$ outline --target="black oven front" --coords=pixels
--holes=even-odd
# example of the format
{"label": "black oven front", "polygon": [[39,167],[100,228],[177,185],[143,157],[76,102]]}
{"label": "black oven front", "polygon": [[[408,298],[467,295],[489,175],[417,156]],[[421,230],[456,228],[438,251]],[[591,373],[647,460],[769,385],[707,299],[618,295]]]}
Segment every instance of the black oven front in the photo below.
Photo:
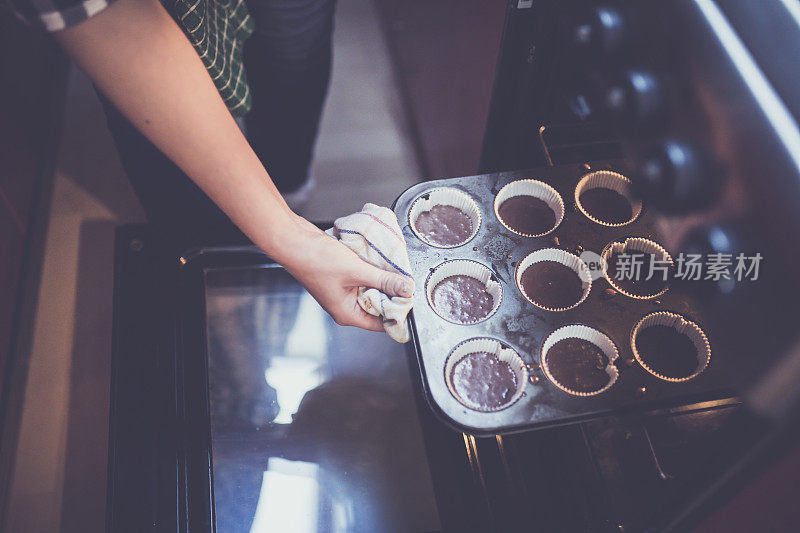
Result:
{"label": "black oven front", "polygon": [[[434,416],[426,402],[414,353],[377,335],[337,328],[293,279],[233,232],[168,243],[142,225],[123,228],[117,233],[108,517],[110,531],[257,531],[684,531],[697,525],[774,461],[796,451],[796,437],[791,430],[797,396],[796,304],[800,283],[793,271],[800,252],[793,242],[800,231],[800,145],[797,74],[776,58],[796,58],[800,47],[799,7],[796,1],[628,0],[514,0],[509,2],[481,164],[483,173],[624,158],[632,180],[657,220],[670,252],[724,253],[759,252],[765,257],[764,279],[756,286],[713,281],[696,284],[713,332],[738,348],[729,353],[740,393],[738,398],[616,414],[567,426],[479,438],[453,429]],[[797,519],[784,505],[771,527],[780,531]],[[766,37],[774,29],[781,41]]]}

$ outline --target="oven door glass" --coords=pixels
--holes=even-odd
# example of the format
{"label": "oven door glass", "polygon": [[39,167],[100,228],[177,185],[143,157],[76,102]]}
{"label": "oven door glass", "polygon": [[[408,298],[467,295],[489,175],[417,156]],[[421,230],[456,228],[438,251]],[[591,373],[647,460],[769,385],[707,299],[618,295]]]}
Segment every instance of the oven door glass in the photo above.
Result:
{"label": "oven door glass", "polygon": [[214,517],[217,531],[370,532],[430,532],[440,528],[433,488],[421,432],[404,346],[391,340],[387,335],[338,326],[308,293],[281,267],[267,265],[243,268],[208,268],[203,271],[206,319]]}

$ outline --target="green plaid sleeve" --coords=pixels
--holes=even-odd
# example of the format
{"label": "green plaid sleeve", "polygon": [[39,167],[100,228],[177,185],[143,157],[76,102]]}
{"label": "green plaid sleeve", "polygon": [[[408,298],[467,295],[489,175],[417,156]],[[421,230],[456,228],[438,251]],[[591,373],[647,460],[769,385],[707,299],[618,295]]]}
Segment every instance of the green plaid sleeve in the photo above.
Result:
{"label": "green plaid sleeve", "polygon": [[243,0],[166,0],[165,6],[182,28],[206,67],[224,101],[233,115],[242,116],[251,109],[251,97],[244,69],[242,47],[244,42],[253,32],[254,23]]}

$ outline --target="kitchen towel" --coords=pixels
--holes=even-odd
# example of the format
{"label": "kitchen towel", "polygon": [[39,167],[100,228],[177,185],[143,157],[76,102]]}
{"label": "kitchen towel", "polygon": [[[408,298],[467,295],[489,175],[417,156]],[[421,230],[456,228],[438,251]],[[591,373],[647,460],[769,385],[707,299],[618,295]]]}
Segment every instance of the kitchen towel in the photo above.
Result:
{"label": "kitchen towel", "polygon": [[[390,209],[367,203],[359,212],[337,219],[327,233],[338,239],[365,261],[384,270],[399,273],[413,279],[405,241],[395,215]],[[397,297],[390,297],[374,288],[360,287],[358,291],[358,304],[368,313],[382,318],[385,331],[390,337],[399,342],[404,343],[408,341],[410,336],[406,318],[413,305],[413,298]]]}

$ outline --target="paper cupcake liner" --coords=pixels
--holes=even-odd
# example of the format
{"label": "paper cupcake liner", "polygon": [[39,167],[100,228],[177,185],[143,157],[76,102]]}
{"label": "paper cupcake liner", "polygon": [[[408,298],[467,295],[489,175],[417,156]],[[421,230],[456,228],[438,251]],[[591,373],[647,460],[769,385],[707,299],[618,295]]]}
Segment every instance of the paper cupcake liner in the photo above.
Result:
{"label": "paper cupcake liner", "polygon": [[[409,211],[409,223],[415,235],[422,241],[431,246],[441,248],[454,248],[462,245],[474,238],[480,228],[482,217],[478,205],[470,196],[463,192],[452,188],[438,188],[425,192],[413,202]],[[452,245],[444,245],[430,241],[417,230],[416,222],[420,214],[429,211],[436,205],[452,206],[460,210],[468,216],[472,223],[472,231],[469,237],[462,242]]]}
{"label": "paper cupcake liner", "polygon": [[[559,312],[568,310],[576,307],[582,303],[588,296],[591,290],[592,282],[591,272],[585,262],[575,255],[559,249],[553,248],[547,248],[534,251],[523,258],[516,267],[515,276],[516,285],[525,298],[532,304],[541,309],[548,311]],[[534,301],[525,291],[521,282],[522,275],[528,267],[534,263],[544,261],[554,261],[562,264],[574,270],[578,275],[582,282],[583,293],[581,299],[571,306],[560,308],[550,308]]]}
{"label": "paper cupcake liner", "polygon": [[[588,218],[597,224],[609,227],[620,227],[631,223],[640,215],[642,208],[642,202],[631,195],[630,188],[631,184],[630,180],[621,174],[610,171],[596,171],[583,176],[576,186],[574,195],[576,207]],[[580,201],[580,195],[584,192],[596,188],[605,188],[613,190],[624,196],[629,202],[631,206],[632,212],[631,218],[627,221],[622,223],[608,223],[597,218],[592,215],[585,209]]]}
{"label": "paper cupcake liner", "polygon": [[603,260],[604,268],[603,275],[610,285],[618,292],[630,298],[642,300],[647,300],[656,298],[667,292],[669,288],[669,281],[667,280],[663,289],[657,293],[650,295],[639,295],[631,293],[623,289],[619,286],[615,276],[609,273],[608,266],[611,255],[631,251],[648,253],[654,255],[660,260],[668,260],[670,264],[670,269],[674,268],[674,262],[671,256],[662,246],[651,240],[638,237],[627,238],[624,242],[613,242],[606,246],[601,255]]}
{"label": "paper cupcake liner", "polygon": [[[541,347],[540,365],[545,375],[556,387],[569,394],[582,397],[594,396],[607,390],[613,386],[619,377],[619,370],[613,363],[619,356],[619,351],[611,339],[603,333],[589,326],[575,324],[560,327],[548,335]],[[609,362],[605,369],[610,381],[603,388],[590,392],[581,392],[570,389],[559,383],[550,372],[547,360],[547,353],[557,342],[571,338],[576,338],[588,341],[600,348],[608,358]]]}
{"label": "paper cupcake liner", "polygon": [[[486,412],[494,412],[508,408],[522,397],[528,380],[528,370],[524,362],[515,350],[505,346],[496,339],[480,337],[467,340],[457,345],[450,353],[445,363],[444,376],[447,387],[454,398],[467,408],[477,411]],[[487,352],[496,355],[499,360],[507,362],[517,377],[518,388],[514,395],[504,404],[495,408],[487,408],[473,405],[458,395],[452,382],[451,375],[454,366],[467,355],[477,352]]]}
{"label": "paper cupcake liner", "polygon": [[[565,214],[565,206],[562,198],[558,192],[551,186],[541,181],[530,179],[524,179],[511,182],[504,186],[497,194],[494,201],[494,211],[497,218],[505,228],[516,234],[528,237],[542,237],[552,232],[559,226],[563,219]],[[532,196],[546,202],[556,215],[556,220],[555,224],[552,228],[545,232],[537,234],[529,234],[521,232],[510,227],[501,217],[499,213],[499,207],[508,199],[515,196]]]}
{"label": "paper cupcake liner", "polygon": [[[495,280],[491,270],[479,262],[471,260],[453,260],[441,264],[432,271],[426,282],[426,293],[428,303],[437,315],[446,320],[455,324],[468,325],[479,323],[491,317],[497,310],[502,300],[502,286]],[[479,320],[467,322],[457,321],[440,313],[433,301],[433,291],[438,283],[451,276],[464,275],[480,280],[486,287],[486,291],[493,297],[493,307],[487,316]]]}
{"label": "paper cupcake liner", "polygon": [[[643,368],[653,375],[660,379],[671,382],[683,382],[693,379],[705,370],[710,363],[711,351],[710,343],[702,329],[695,323],[676,313],[665,311],[659,311],[648,314],[638,321],[631,332],[630,343],[635,358]],[[698,359],[698,366],[696,371],[689,376],[677,378],[664,376],[651,368],[644,362],[636,346],[636,338],[639,332],[649,327],[658,325],[670,327],[690,338],[697,349]]]}

